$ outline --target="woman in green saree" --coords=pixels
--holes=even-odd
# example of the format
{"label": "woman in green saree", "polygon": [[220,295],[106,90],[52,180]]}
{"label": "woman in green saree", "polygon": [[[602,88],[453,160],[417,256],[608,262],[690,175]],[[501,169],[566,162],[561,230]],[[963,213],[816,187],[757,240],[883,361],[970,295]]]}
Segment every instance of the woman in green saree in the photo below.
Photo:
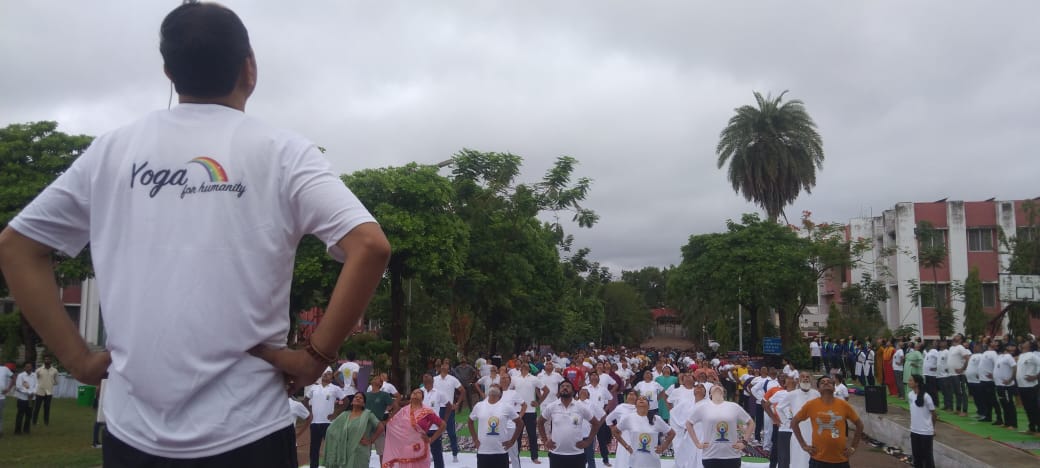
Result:
{"label": "woman in green saree", "polygon": [[365,409],[366,398],[364,393],[360,392],[352,396],[350,410],[342,413],[335,419],[327,430],[324,465],[327,468],[368,468],[372,445],[382,429],[379,421],[371,411]]}

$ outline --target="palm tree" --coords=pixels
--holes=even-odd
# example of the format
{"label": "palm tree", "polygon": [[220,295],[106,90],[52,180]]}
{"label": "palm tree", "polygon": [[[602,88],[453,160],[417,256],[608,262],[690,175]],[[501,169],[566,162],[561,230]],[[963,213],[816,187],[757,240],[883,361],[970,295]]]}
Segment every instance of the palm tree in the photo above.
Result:
{"label": "palm tree", "polygon": [[816,182],[816,170],[821,169],[824,158],[821,138],[812,119],[805,109],[804,103],[799,100],[793,100],[780,104],[787,90],[774,99],[770,95],[765,98],[758,92],[754,92],[758,107],[747,105],[735,109],[736,113],[721,132],[716,151],[718,158],[717,167],[721,168],[729,161],[728,177],[735,192],[739,192],[749,201],[753,201],[765,210],[768,218],[775,222],[780,216],[784,216],[784,208],[796,199],[802,189],[810,193]]}

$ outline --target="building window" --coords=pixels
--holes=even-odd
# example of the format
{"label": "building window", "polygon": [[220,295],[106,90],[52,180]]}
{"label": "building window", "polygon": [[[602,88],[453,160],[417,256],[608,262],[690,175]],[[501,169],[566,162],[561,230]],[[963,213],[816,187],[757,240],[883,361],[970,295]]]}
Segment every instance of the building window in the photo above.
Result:
{"label": "building window", "polygon": [[968,245],[968,250],[976,252],[983,251],[994,251],[994,229],[990,228],[981,228],[979,229],[967,229]]}
{"label": "building window", "polygon": [[983,306],[988,308],[989,307],[996,307],[998,300],[998,289],[996,284],[983,284],[982,286]]}
{"label": "building window", "polygon": [[945,249],[946,245],[947,229],[933,229],[929,235],[919,235],[919,244],[921,249],[941,247]]}
{"label": "building window", "polygon": [[1016,236],[1018,240],[1028,241],[1037,239],[1037,227],[1033,226],[1027,226],[1025,227],[1018,227],[1016,230]]}
{"label": "building window", "polygon": [[943,305],[948,304],[949,294],[949,284],[926,284],[921,284],[921,306],[934,308],[937,303],[936,299],[940,300]]}

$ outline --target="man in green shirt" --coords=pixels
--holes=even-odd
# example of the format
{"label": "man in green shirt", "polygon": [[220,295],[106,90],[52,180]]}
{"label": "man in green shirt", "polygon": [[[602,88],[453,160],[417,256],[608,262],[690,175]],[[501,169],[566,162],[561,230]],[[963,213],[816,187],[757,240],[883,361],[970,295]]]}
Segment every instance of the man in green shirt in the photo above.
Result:
{"label": "man in green shirt", "polygon": [[[380,420],[380,424],[384,425],[390,414],[394,413],[398,407],[399,403],[390,393],[378,390],[365,393],[366,401],[365,408],[368,410]],[[376,449],[381,461],[382,459],[385,437],[384,431],[378,431],[381,435],[375,442]],[[370,380],[372,389],[380,389],[383,385],[383,380],[381,374],[376,373]]]}

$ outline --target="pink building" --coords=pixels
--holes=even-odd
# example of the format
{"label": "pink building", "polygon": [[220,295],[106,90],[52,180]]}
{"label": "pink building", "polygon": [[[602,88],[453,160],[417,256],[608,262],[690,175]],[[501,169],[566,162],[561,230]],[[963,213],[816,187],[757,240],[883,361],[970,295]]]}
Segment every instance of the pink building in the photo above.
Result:
{"label": "pink building", "polygon": [[[889,300],[881,306],[888,326],[893,329],[905,324],[915,324],[926,338],[939,336],[933,307],[928,304],[914,305],[909,296],[911,282],[915,281],[924,287],[933,282],[938,282],[937,293],[950,298],[950,284],[955,281],[963,283],[972,268],[977,268],[983,285],[983,303],[986,314],[994,317],[1008,304],[1000,300],[998,279],[1011,258],[998,242],[1001,231],[1009,237],[1017,236],[1030,226],[1022,207],[1024,200],[1008,201],[991,200],[974,202],[940,200],[928,203],[900,203],[876,217],[851,219],[846,229],[847,239],[871,239],[871,250],[849,270],[829,273],[820,283],[820,312],[826,313],[831,302],[840,301],[840,289],[850,283],[859,282],[865,272],[888,286]],[[936,269],[922,267],[917,260],[919,246],[915,231],[920,221],[928,221],[941,235],[941,241],[946,247],[947,257],[942,266]],[[954,310],[956,331],[963,331],[963,300],[953,296],[951,303]],[[1040,330],[1040,320],[1032,319],[1032,331]],[[1000,324],[1001,333],[1006,329],[1006,321]]]}

